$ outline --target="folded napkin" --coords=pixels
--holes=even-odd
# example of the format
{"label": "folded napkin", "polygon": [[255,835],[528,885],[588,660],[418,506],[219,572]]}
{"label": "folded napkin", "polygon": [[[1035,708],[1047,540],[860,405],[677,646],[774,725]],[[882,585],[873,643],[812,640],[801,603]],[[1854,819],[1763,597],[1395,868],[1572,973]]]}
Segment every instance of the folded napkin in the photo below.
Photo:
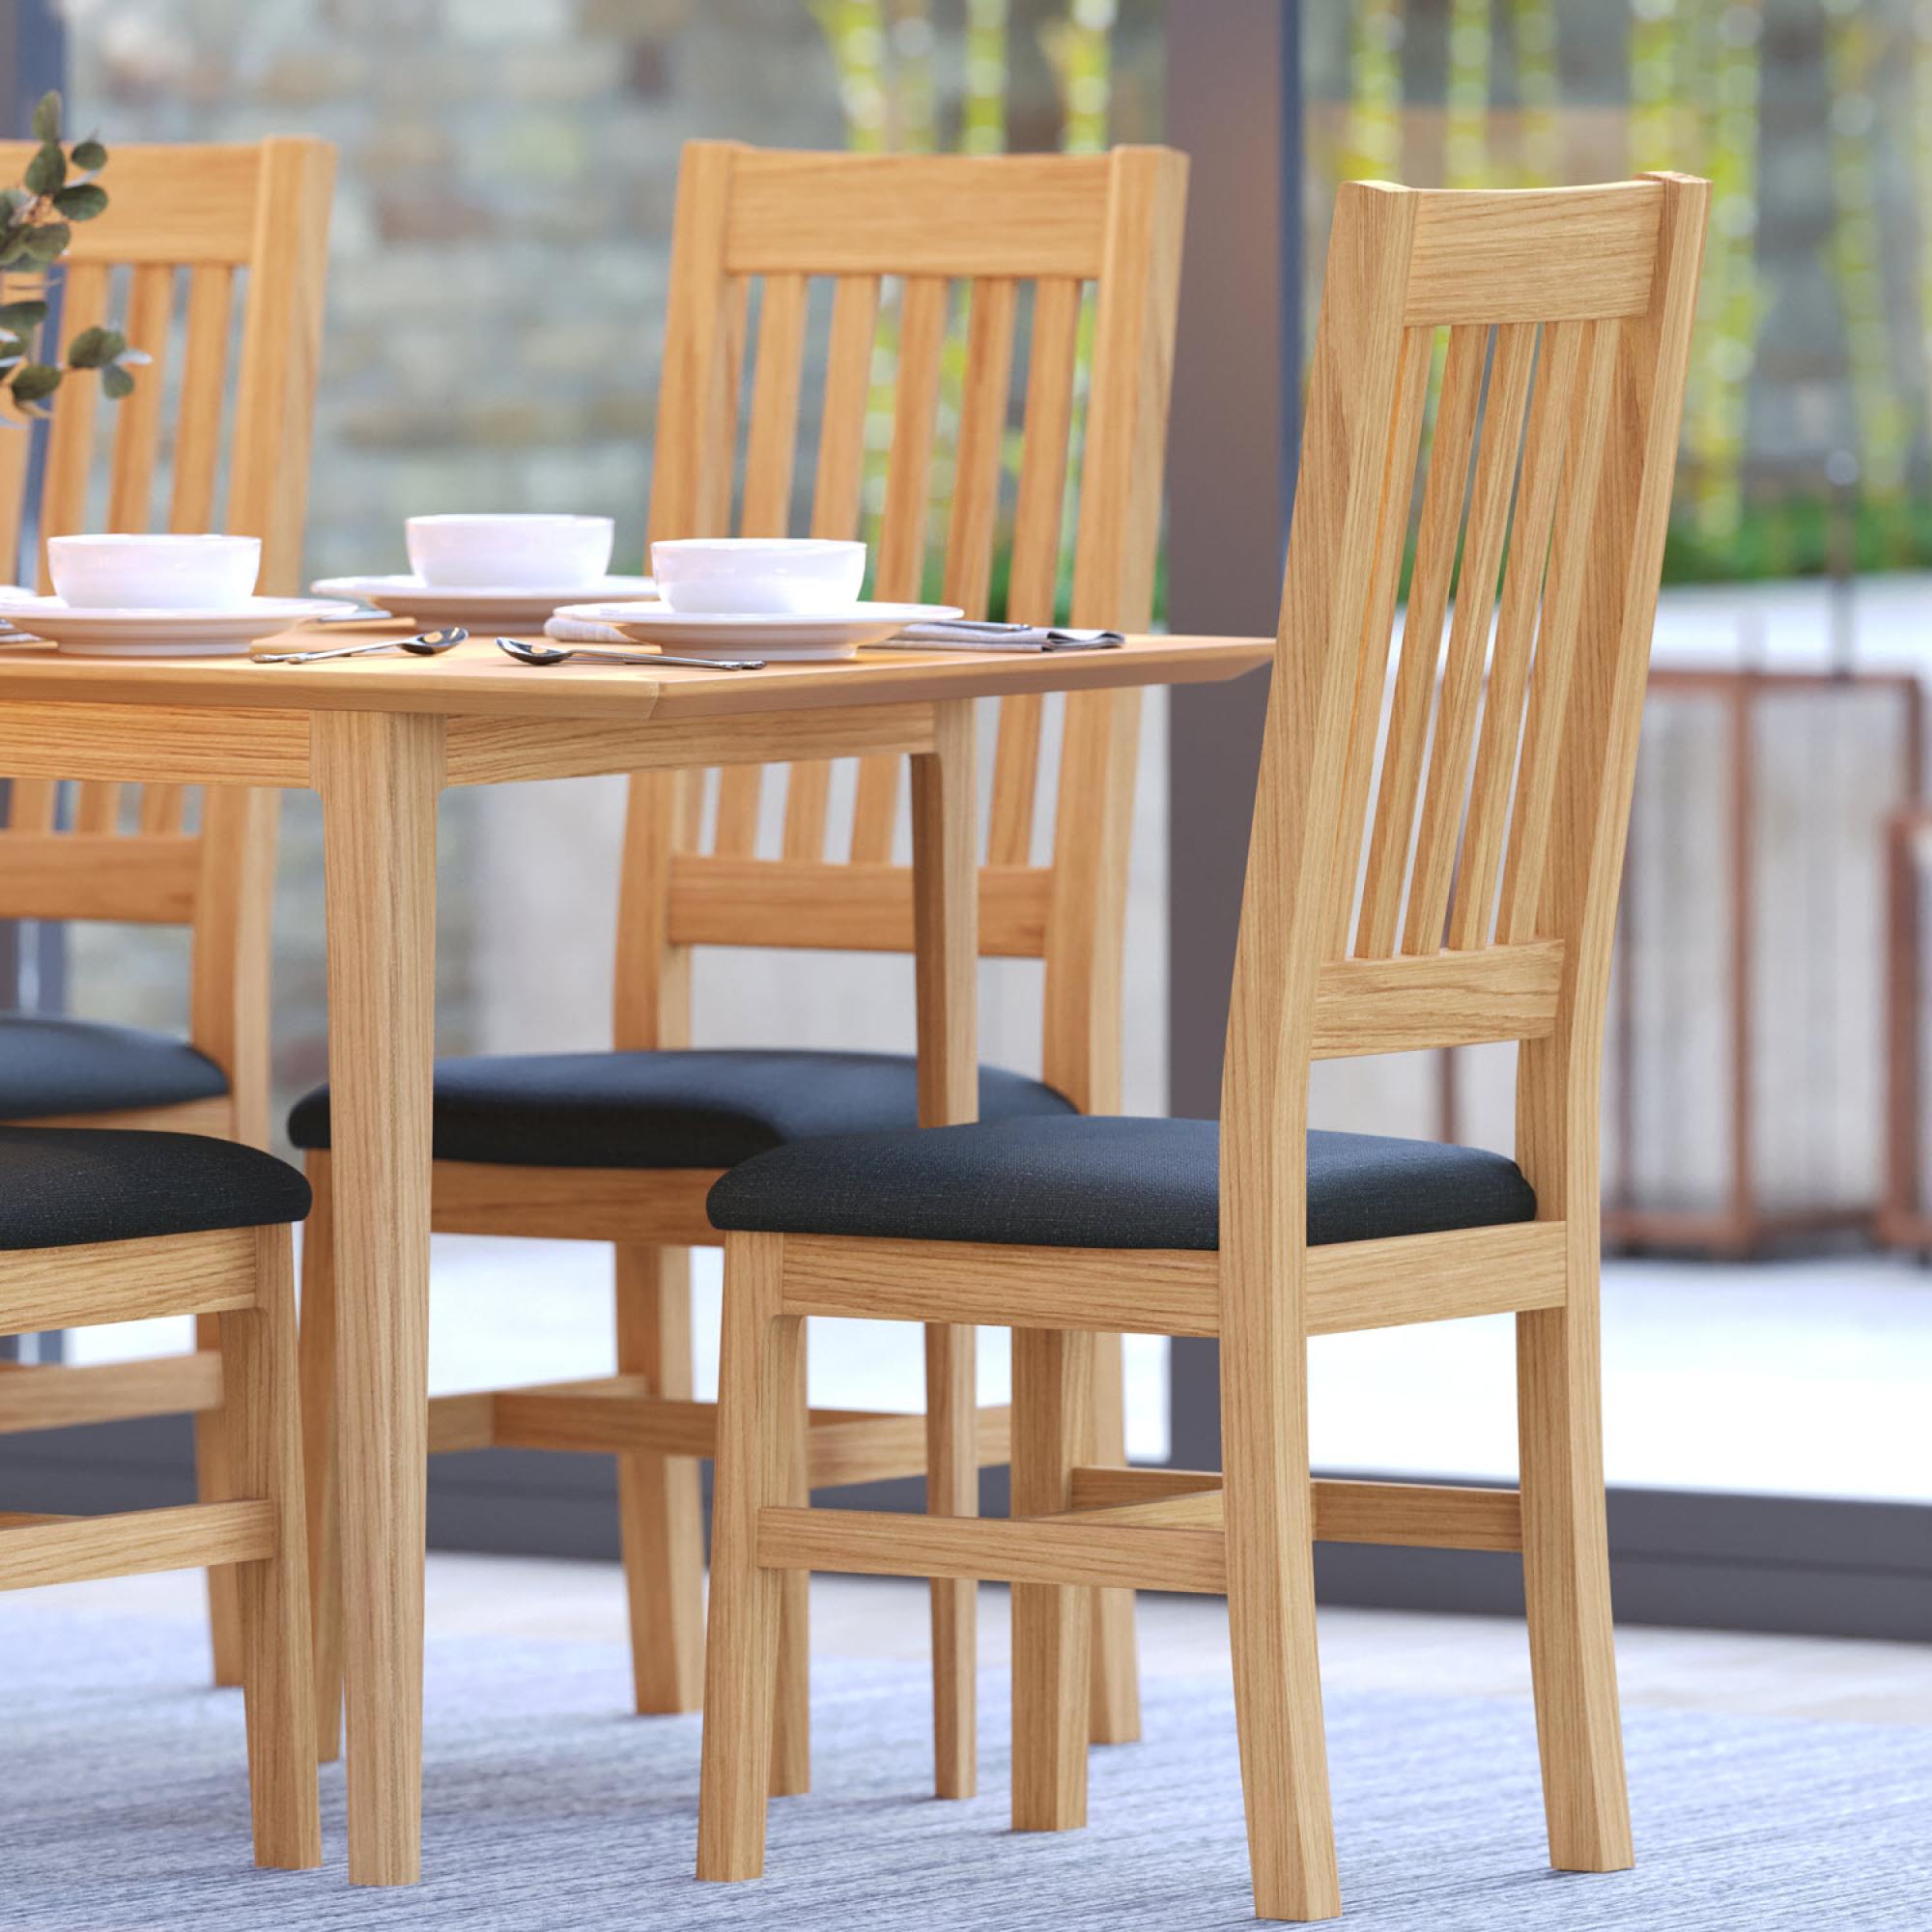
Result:
{"label": "folded napkin", "polygon": [[636,649],[635,641],[614,626],[583,619],[554,615],[544,625],[544,635],[558,642],[611,644]]}
{"label": "folded napkin", "polygon": [[1111,648],[1124,641],[1121,634],[1107,631],[1076,631],[1048,627],[978,627],[962,622],[912,623],[879,647],[921,648],[943,647],[952,649],[999,651],[1050,651]]}

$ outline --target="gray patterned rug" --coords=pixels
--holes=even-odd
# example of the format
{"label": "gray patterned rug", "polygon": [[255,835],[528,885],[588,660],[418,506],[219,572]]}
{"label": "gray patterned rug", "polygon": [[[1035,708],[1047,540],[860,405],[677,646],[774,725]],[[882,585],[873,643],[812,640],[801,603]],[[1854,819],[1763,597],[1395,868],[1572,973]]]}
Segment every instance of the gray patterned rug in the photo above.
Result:
{"label": "gray patterned rug", "polygon": [[[324,1774],[328,1867],[319,1874],[257,1873],[248,1863],[239,1696],[202,1690],[199,1632],[124,1620],[11,1618],[2,1600],[0,1926],[45,1932],[228,1932],[228,1928],[481,1928],[497,1932],[571,1932],[582,1928],[945,1926],[951,1928],[1236,1927],[1251,1924],[1232,1717],[1224,1690],[1191,1684],[1150,1687],[1146,1743],[1094,1754],[1091,1829],[1060,1837],[1015,1837],[1007,1831],[1006,1685],[986,1679],[982,1799],[952,1806],[925,1800],[925,1673],[905,1664],[825,1662],[815,1702],[817,1792],[774,1807],[768,1881],[752,1887],[701,1888],[693,1880],[698,1722],[620,1718],[628,1686],[624,1658],[592,1643],[433,1643],[429,1670],[426,1884],[411,1893],[353,1890],[345,1885],[341,1770]],[[1328,1711],[1347,1923],[1365,1932],[1921,1932],[1932,1923],[1932,1729],[1732,1718],[1634,1708],[1626,1714],[1639,1869],[1610,1878],[1553,1875],[1545,1865],[1530,1711],[1511,1699],[1334,1695]]]}

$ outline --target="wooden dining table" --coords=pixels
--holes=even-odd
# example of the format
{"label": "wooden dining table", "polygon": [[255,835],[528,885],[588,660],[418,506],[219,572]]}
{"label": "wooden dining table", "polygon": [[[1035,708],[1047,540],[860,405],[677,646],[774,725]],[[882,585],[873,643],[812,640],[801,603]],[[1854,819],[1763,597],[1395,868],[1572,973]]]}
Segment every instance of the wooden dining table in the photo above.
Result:
{"label": "wooden dining table", "polygon": [[[85,659],[34,643],[0,646],[0,771],[18,777],[315,789],[323,803],[338,1316],[335,1436],[340,1458],[350,1875],[357,1883],[400,1886],[419,1879],[437,806],[442,788],[685,767],[903,753],[911,759],[921,1113],[924,1124],[971,1120],[976,1110],[977,819],[974,700],[989,696],[1227,680],[1266,663],[1272,640],[1144,636],[1112,650],[1016,653],[879,649],[846,662],[776,664],[752,673],[581,662],[541,669],[520,666],[480,639],[435,660],[396,655],[281,667],[242,658]],[[264,651],[343,639],[334,629],[268,641]]]}

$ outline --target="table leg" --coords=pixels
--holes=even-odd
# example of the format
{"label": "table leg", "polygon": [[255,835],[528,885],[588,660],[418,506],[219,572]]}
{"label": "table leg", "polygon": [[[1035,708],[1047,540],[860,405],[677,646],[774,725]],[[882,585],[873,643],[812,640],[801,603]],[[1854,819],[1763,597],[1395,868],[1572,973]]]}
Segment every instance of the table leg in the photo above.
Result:
{"label": "table leg", "polygon": [[442,719],[343,710],[316,715],[314,767],[324,808],[338,1347],[335,1387],[340,1490],[350,1880],[367,1885],[412,1885],[420,1876],[422,1664],[427,1431],[427,1343],[437,803],[442,776]]}
{"label": "table leg", "polygon": [[[911,760],[920,1115],[923,1125],[971,1122],[978,1112],[977,977],[978,899],[975,719],[972,700],[947,700],[936,705],[936,748]],[[979,1511],[975,1332],[970,1326],[933,1325],[926,1329],[927,1507],[933,1515],[973,1516]],[[976,1790],[977,1584],[970,1578],[939,1578],[931,1581],[934,1699],[935,1790],[941,1798],[970,1798]]]}

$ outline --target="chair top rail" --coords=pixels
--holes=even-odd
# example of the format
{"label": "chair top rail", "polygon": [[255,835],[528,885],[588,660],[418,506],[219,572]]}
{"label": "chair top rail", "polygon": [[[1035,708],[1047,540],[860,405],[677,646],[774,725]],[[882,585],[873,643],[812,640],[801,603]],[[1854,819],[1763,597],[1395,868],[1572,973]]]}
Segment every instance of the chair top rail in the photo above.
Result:
{"label": "chair top rail", "polygon": [[[280,146],[324,148],[323,142],[292,135],[254,144],[183,144],[115,145],[100,178],[110,205],[97,220],[77,225],[64,260],[71,264],[247,265],[259,251],[258,206],[269,151]],[[35,142],[0,142],[0,177],[16,181],[37,148]]]}
{"label": "chair top rail", "polygon": [[908,156],[741,150],[735,151],[724,245],[724,269],[733,274],[931,274],[957,277],[1098,276],[1104,260],[1112,156]]}

